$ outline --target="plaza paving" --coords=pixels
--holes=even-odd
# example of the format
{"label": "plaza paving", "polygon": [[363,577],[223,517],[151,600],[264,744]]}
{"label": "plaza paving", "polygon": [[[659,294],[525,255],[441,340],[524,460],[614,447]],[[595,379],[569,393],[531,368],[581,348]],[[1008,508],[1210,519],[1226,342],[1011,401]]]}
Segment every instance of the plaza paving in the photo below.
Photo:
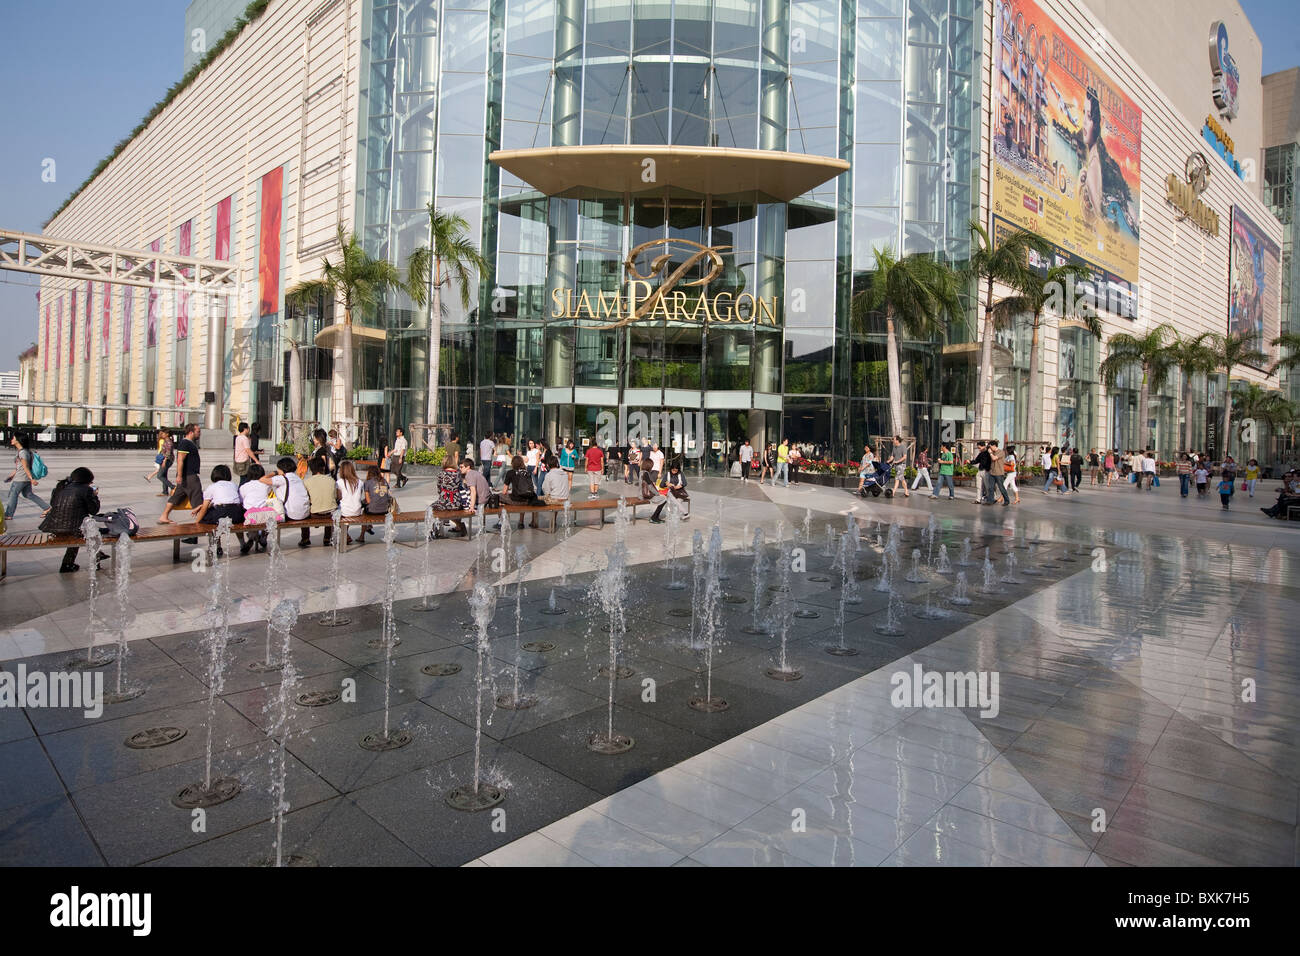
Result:
{"label": "plaza paving", "polygon": [[[1294,647],[1293,613],[1300,609],[1300,528],[1266,520],[1241,495],[1224,514],[1216,501],[1181,500],[1173,481],[1151,494],[1126,486],[1044,497],[1036,488],[1022,490],[1022,505],[1008,508],[912,498],[862,501],[847,492],[800,483],[787,489],[710,478],[692,485],[693,518],[682,526],[684,556],[695,529],[707,533],[720,501],[725,549],[723,629],[712,685],[732,705],[723,713],[703,714],[686,705],[703,690],[701,654],[691,645],[691,591],[665,591],[663,528],[640,521],[627,534],[632,566],[625,661],[637,673],[617,683],[614,728],[637,741],[628,753],[602,757],[586,749],[587,736],[605,727],[607,683],[595,669],[608,658],[603,615],[583,589],[603,565],[614,531],[584,523],[566,540],[540,531],[514,532],[528,552],[521,600],[524,639],[555,646],[544,652],[525,652],[520,686],[542,701],[529,711],[490,710],[494,695],[510,688],[515,657],[514,595],[501,594],[490,633],[496,689],[487,696],[484,761],[506,793],[503,833],[491,815],[446,808],[442,793],[472,776],[475,662],[466,595],[477,579],[495,582],[496,572],[475,576],[475,544],[456,540],[434,542],[432,592],[443,595],[432,613],[413,607],[422,596],[423,549],[401,547],[391,721],[413,737],[409,746],[381,754],[360,749],[361,735],[379,729],[383,704],[383,651],[367,644],[379,635],[385,547],[353,547],[341,559],[347,581],[337,597],[354,624],[332,631],[315,619],[335,605],[327,586],[331,553],[286,533],[286,575],[276,597],[297,598],[303,613],[293,634],[301,690],[357,684],[357,703],[298,709],[289,742],[287,849],[322,864],[1163,865],[1295,865],[1300,659]],[[266,556],[233,557],[231,617],[248,640],[234,649],[219,702],[215,764],[245,790],[231,802],[209,809],[206,832],[197,834],[169,796],[201,775],[207,676],[200,654],[204,576],[172,562],[168,545],[136,548],[129,673],[149,690],[134,701],[109,706],[97,721],[73,711],[0,709],[0,861],[11,864],[242,864],[264,857],[271,847],[267,705],[279,676],[253,673],[244,665],[263,654]],[[0,662],[57,668],[86,643],[86,573],[57,575],[57,552],[10,556],[8,580],[0,586]],[[914,615],[927,601],[943,606],[954,576],[927,573],[925,583],[896,582],[903,602],[903,636],[876,631],[887,613],[887,596],[872,589],[890,522],[899,522],[904,572],[931,516],[954,559],[969,536],[976,560],[987,550],[1004,575],[1007,553],[1017,556],[1019,581],[982,594],[979,567],[968,567],[973,604],[934,622]],[[777,654],[771,635],[751,635],[752,559],[739,553],[747,529],[784,522],[788,539],[811,509],[807,571],[792,577],[791,663],[804,675],[797,681],[774,681],[763,673]],[[893,707],[890,676],[918,665],[929,671],[994,671],[1000,676],[998,716],[982,717],[978,709]],[[858,568],[863,603],[846,609],[845,642],[860,651],[853,658],[826,654],[837,643],[838,574],[823,553],[824,526],[856,517],[864,540]],[[148,523],[162,507],[142,478],[142,456],[107,454],[92,460],[106,508],[128,504]],[[180,742],[150,751],[127,750],[125,737],[147,727],[174,725],[190,731]],[[419,509],[433,481],[415,480],[399,494],[403,509]],[[45,492],[74,463],[68,453],[50,454]],[[428,664],[460,664],[459,674],[433,678],[421,670]],[[21,504],[11,528],[34,527],[34,509]],[[542,615],[553,591],[565,615]],[[643,699],[646,677],[655,681],[654,701]],[[1254,700],[1243,701],[1243,681],[1254,681]]]}

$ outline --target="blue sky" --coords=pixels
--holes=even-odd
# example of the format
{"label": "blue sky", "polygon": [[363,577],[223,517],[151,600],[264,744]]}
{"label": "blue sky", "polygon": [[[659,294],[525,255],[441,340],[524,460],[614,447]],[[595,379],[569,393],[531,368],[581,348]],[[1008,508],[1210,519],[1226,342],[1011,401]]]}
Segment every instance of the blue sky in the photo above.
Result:
{"label": "blue sky", "polygon": [[[44,221],[181,75],[185,41],[183,16],[188,0],[119,0],[114,4],[91,0],[0,0],[0,63],[4,63],[8,89],[0,101],[0,225],[40,233]],[[36,339],[35,277],[0,270],[0,369],[17,368],[16,354]],[[1300,29],[1296,28],[1296,0],[1240,0],[1264,46],[1264,71],[1271,72],[1300,64]],[[54,182],[42,181],[43,162],[54,159]],[[1141,0],[1168,4],[1178,0]]]}

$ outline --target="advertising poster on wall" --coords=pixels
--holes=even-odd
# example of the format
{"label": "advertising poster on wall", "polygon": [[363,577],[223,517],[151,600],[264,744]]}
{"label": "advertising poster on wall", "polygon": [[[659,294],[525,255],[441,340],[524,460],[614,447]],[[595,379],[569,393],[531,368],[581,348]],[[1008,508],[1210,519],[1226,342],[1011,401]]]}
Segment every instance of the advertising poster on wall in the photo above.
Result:
{"label": "advertising poster on wall", "polygon": [[997,0],[995,7],[991,138],[993,152],[991,194],[994,240],[1014,227],[1031,231],[1055,245],[1059,262],[1078,262],[1092,267],[1099,281],[1111,287],[1096,292],[1122,291],[1121,299],[1130,298],[1138,278],[1141,135],[1142,113],[1135,103],[1055,21],[1030,0]]}
{"label": "advertising poster on wall", "polygon": [[1229,303],[1228,334],[1246,334],[1253,342],[1253,347],[1267,355],[1271,353],[1270,342],[1279,335],[1281,302],[1281,256],[1279,247],[1244,213],[1234,204],[1231,213],[1231,240],[1229,262]]}

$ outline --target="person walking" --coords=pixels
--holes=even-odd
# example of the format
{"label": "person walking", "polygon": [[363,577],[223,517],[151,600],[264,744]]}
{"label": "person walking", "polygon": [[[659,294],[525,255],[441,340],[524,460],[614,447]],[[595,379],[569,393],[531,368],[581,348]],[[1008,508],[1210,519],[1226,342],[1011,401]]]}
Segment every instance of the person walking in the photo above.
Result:
{"label": "person walking", "polygon": [[5,480],[10,486],[4,512],[5,519],[12,518],[16,510],[19,497],[26,497],[43,512],[49,510],[50,505],[37,495],[34,490],[39,483],[32,470],[36,455],[31,449],[32,440],[29,434],[16,434],[11,437],[10,444],[16,451],[14,462],[14,469]]}
{"label": "person walking", "polygon": [[1157,476],[1156,473],[1156,458],[1153,450],[1147,449],[1144,454],[1142,464],[1143,478],[1146,484],[1146,490],[1150,491],[1154,491]]}
{"label": "person walking", "polygon": [[1089,471],[1089,487],[1100,484],[1101,480],[1100,472],[1101,466],[1099,454],[1094,447],[1088,454],[1087,462]]}
{"label": "person walking", "polygon": [[765,477],[771,477],[773,486],[775,486],[776,477],[777,455],[775,443],[769,442],[765,445],[759,482],[762,486]]}
{"label": "person walking", "polygon": [[[85,518],[97,514],[100,510],[100,501],[93,473],[85,467],[78,467],[71,472],[68,477],[58,482],[51,495],[51,504],[38,526],[39,530],[54,535],[82,535],[82,524]],[[63,559],[59,569],[60,573],[72,573],[81,568],[75,563],[79,547],[70,547],[65,550]],[[108,556],[100,551],[95,558],[96,563]]]}
{"label": "person walking", "polygon": [[788,439],[783,438],[776,450],[776,469],[773,480],[774,487],[777,479],[780,478],[783,482],[783,487],[789,487],[789,444]]}
{"label": "person walking", "polygon": [[1077,446],[1071,449],[1068,461],[1069,465],[1070,485],[1072,493],[1078,493],[1082,480],[1083,458]]}
{"label": "person walking", "polygon": [[739,449],[739,458],[741,469],[741,478],[742,482],[747,484],[753,461],[754,449],[747,437]]}
{"label": "person walking", "polygon": [[253,452],[251,448],[250,425],[245,422],[241,422],[238,427],[238,432],[234,440],[234,465],[233,472],[234,476],[239,478],[239,484],[246,484],[248,471],[251,464],[260,463],[257,453]]}
{"label": "person walking", "polygon": [[875,472],[875,456],[871,446],[868,443],[864,448],[863,456],[859,466],[859,483],[857,487],[856,492],[860,494],[863,489],[866,477]]}
{"label": "person walking", "polygon": [[1012,504],[1020,504],[1017,479],[1018,462],[1014,444],[1007,445],[1004,462],[1005,488],[1008,493],[1014,494]]}
{"label": "person walking", "polygon": [[991,505],[994,501],[994,495],[991,474],[992,459],[990,449],[990,442],[980,441],[977,445],[977,453],[973,461],[977,470],[977,494],[975,500],[976,505]]}
{"label": "person walking", "polygon": [[496,443],[491,432],[486,432],[479,444],[479,461],[483,476],[490,481],[492,464],[496,447]]}
{"label": "person walking", "polygon": [[1043,494],[1049,494],[1055,478],[1053,467],[1053,461],[1050,448],[1044,447],[1042,453],[1040,462],[1044,477]]}
{"label": "person walking", "polygon": [[1259,478],[1260,471],[1257,459],[1253,458],[1248,460],[1245,470],[1244,486],[1247,491],[1250,498],[1255,497],[1255,491]]}
{"label": "person walking", "polygon": [[989,444],[988,454],[990,458],[989,479],[991,481],[990,504],[996,503],[997,497],[1001,494],[1003,506],[1010,506],[1011,500],[1005,482],[1005,452],[1001,449],[997,440],[992,440]]}
{"label": "person walking", "polygon": [[1179,479],[1180,489],[1180,497],[1187,498],[1189,494],[1193,468],[1189,454],[1185,452],[1180,454],[1179,458],[1176,464],[1176,472]]}
{"label": "person walking", "polygon": [[1197,490],[1198,498],[1206,497],[1209,476],[1209,472],[1205,462],[1200,460],[1193,472],[1193,476]]}
{"label": "person walking", "polygon": [[201,433],[201,426],[196,423],[190,423],[185,427],[184,436],[176,447],[176,460],[178,476],[176,488],[172,495],[168,498],[162,514],[158,520],[160,524],[171,524],[169,516],[173,509],[184,505],[185,509],[195,509],[199,507],[203,498],[200,471],[201,464],[197,443]]}
{"label": "person walking", "polygon": [[1112,486],[1115,478],[1115,462],[1116,458],[1114,450],[1108,449],[1105,454],[1103,465],[1103,469],[1105,474],[1105,483],[1107,487]]}
{"label": "person walking", "polygon": [[589,487],[589,499],[594,501],[598,496],[600,483],[604,468],[604,458],[601,448],[593,441],[588,447],[585,456],[585,464]]}
{"label": "person walking", "polygon": [[942,443],[940,447],[939,461],[939,484],[932,494],[931,498],[938,498],[940,493],[946,484],[949,492],[949,500],[955,500],[955,490],[954,475],[956,460],[956,456],[949,443]]}
{"label": "person walking", "polygon": [[391,477],[391,483],[398,489],[402,488],[409,480],[403,473],[404,462],[409,446],[402,427],[396,427],[395,432],[395,437],[392,447],[385,450],[384,455],[388,460],[388,471]]}
{"label": "person walking", "polygon": [[559,465],[566,476],[569,487],[572,486],[578,455],[572,438],[567,438],[564,443],[559,459]]}
{"label": "person walking", "polygon": [[905,496],[910,498],[910,491],[907,486],[905,473],[907,458],[907,449],[901,436],[895,434],[888,462],[892,470],[893,482],[890,492],[897,493],[900,485]]}
{"label": "person walking", "polygon": [[154,460],[154,469],[144,475],[145,482],[151,482],[163,469],[163,465],[167,458],[163,451],[166,443],[170,438],[169,433],[164,429],[159,429],[156,434],[156,452]]}
{"label": "person walking", "polygon": [[916,490],[921,482],[925,483],[932,496],[934,496],[934,488],[931,481],[930,470],[930,460],[928,454],[928,446],[923,446],[917,454],[916,465],[916,474],[910,490]]}
{"label": "person walking", "polygon": [[1221,501],[1222,510],[1230,510],[1230,502],[1234,492],[1234,481],[1226,473],[1221,475],[1217,488]]}

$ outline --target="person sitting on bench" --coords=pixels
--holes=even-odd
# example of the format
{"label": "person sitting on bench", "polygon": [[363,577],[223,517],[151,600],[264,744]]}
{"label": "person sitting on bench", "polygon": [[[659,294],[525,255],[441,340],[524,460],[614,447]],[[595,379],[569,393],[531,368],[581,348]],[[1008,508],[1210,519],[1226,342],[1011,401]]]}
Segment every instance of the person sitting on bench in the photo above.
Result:
{"label": "person sitting on bench", "polygon": [[652,523],[662,523],[661,514],[668,502],[669,497],[682,501],[689,501],[689,496],[686,491],[685,482],[678,464],[673,463],[665,480],[666,484],[664,501],[661,501],[650,519]]}
{"label": "person sitting on bench", "polygon": [[[51,495],[51,505],[38,526],[41,531],[55,535],[81,535],[84,518],[97,514],[101,509],[92,471],[84,467],[78,467],[56,485]],[[59,570],[64,574],[80,570],[75,562],[79,547],[67,547]],[[96,555],[96,564],[108,555],[101,552]]]}
{"label": "person sitting on bench", "polygon": [[[515,455],[512,460],[510,469],[505,472],[502,496],[503,503],[514,505],[536,505],[538,498],[534,487],[533,476],[527,471],[523,456]],[[530,528],[538,528],[536,511],[531,514]],[[519,528],[524,528],[523,516],[521,512]]]}
{"label": "person sitting on bench", "polygon": [[1292,507],[1300,507],[1300,473],[1292,471],[1284,475],[1276,503],[1270,508],[1261,508],[1260,510],[1269,517],[1286,520],[1288,516],[1288,509]]}

